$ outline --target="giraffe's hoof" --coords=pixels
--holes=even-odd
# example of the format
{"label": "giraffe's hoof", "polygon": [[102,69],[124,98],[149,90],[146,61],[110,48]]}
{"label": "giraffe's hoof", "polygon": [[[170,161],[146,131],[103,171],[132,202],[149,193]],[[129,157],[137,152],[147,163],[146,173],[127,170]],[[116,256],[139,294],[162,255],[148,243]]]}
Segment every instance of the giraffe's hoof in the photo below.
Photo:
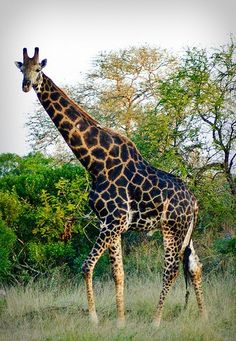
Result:
{"label": "giraffe's hoof", "polygon": [[99,322],[96,312],[91,312],[89,318],[90,316],[90,322],[95,326],[97,326]]}
{"label": "giraffe's hoof", "polygon": [[205,308],[200,312],[200,314],[202,319],[206,320],[207,322],[208,318],[208,314]]}
{"label": "giraffe's hoof", "polygon": [[160,323],[160,319],[154,319],[152,323],[153,328],[157,329],[158,327],[159,329]]}
{"label": "giraffe's hoof", "polygon": [[120,329],[124,328],[125,326],[125,318],[120,318],[118,319],[117,320],[117,328]]}

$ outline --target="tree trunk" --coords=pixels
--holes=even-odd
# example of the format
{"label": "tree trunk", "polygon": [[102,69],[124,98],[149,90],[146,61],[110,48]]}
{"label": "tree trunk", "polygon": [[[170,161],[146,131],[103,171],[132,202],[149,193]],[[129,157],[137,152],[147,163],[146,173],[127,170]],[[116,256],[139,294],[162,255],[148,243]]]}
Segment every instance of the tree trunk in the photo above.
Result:
{"label": "tree trunk", "polygon": [[231,193],[236,199],[236,183],[235,183],[232,175],[229,170],[226,170],[226,178],[230,188]]}

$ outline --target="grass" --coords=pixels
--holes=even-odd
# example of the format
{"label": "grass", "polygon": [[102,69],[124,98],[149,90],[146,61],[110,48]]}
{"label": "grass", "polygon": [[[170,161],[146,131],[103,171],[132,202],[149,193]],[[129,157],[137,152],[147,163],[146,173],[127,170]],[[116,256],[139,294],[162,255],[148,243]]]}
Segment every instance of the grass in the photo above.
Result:
{"label": "grass", "polygon": [[6,290],[6,296],[0,300],[0,340],[9,341],[26,340],[39,340],[43,341],[56,340],[60,341],[95,340],[138,340],[172,340],[179,340],[184,341],[199,340],[234,340],[236,334],[235,325],[235,284],[234,277],[229,275],[209,278],[204,284],[207,308],[209,316],[207,321],[202,321],[198,314],[195,298],[192,290],[188,309],[183,311],[185,290],[182,278],[178,280],[167,300],[164,311],[162,324],[159,329],[154,329],[151,324],[161,286],[161,278],[143,278],[131,277],[126,280],[126,312],[127,323],[125,328],[120,330],[116,328],[116,314],[113,282],[109,280],[102,282],[96,281],[95,286],[97,309],[100,320],[100,324],[96,328],[90,325],[88,319],[87,306],[84,287],[82,283],[78,285],[65,283],[49,284],[42,283],[32,284],[25,287],[13,287]]}

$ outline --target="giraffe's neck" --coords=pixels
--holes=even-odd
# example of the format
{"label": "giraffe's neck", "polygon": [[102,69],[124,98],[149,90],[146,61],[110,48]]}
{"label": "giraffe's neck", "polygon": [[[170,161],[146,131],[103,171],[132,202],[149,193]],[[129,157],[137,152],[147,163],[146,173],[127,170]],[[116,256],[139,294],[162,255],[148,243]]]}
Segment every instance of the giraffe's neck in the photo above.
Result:
{"label": "giraffe's neck", "polygon": [[97,176],[104,169],[106,156],[112,142],[111,136],[99,126],[98,122],[90,116],[78,105],[65,94],[59,87],[54,84],[52,80],[42,73],[39,83],[34,88],[41,103],[58,129],[68,145],[76,156],[81,162],[93,175]]}

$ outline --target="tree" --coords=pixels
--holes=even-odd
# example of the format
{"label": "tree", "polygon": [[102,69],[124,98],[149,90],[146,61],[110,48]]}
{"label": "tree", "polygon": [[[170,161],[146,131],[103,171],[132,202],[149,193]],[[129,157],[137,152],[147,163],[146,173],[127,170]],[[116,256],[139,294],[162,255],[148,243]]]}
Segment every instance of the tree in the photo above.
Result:
{"label": "tree", "polygon": [[229,185],[232,194],[236,197],[236,187],[233,177],[233,173],[236,155],[236,114],[235,110],[236,98],[235,94],[236,74],[236,67],[235,58],[236,46],[232,38],[230,43],[224,46],[210,54],[206,50],[192,49],[187,50],[181,66],[177,73],[172,75],[167,81],[162,82],[160,89],[162,99],[161,104],[165,112],[170,112],[170,108],[175,112],[174,117],[180,118],[180,127],[187,129],[187,135],[192,128],[193,134],[189,134],[195,139],[195,155],[198,159],[196,164],[198,179],[202,176],[203,172],[212,170],[214,176],[218,173],[223,173]]}
{"label": "tree", "polygon": [[95,98],[91,104],[97,118],[105,124],[122,132],[129,137],[138,124],[139,116],[149,108],[155,106],[158,99],[158,95],[156,91],[156,85],[161,79],[165,79],[175,68],[178,61],[166,51],[146,46],[145,47],[124,49],[113,52],[100,54],[95,60],[93,70],[87,75],[85,88],[86,96],[91,98]]}

